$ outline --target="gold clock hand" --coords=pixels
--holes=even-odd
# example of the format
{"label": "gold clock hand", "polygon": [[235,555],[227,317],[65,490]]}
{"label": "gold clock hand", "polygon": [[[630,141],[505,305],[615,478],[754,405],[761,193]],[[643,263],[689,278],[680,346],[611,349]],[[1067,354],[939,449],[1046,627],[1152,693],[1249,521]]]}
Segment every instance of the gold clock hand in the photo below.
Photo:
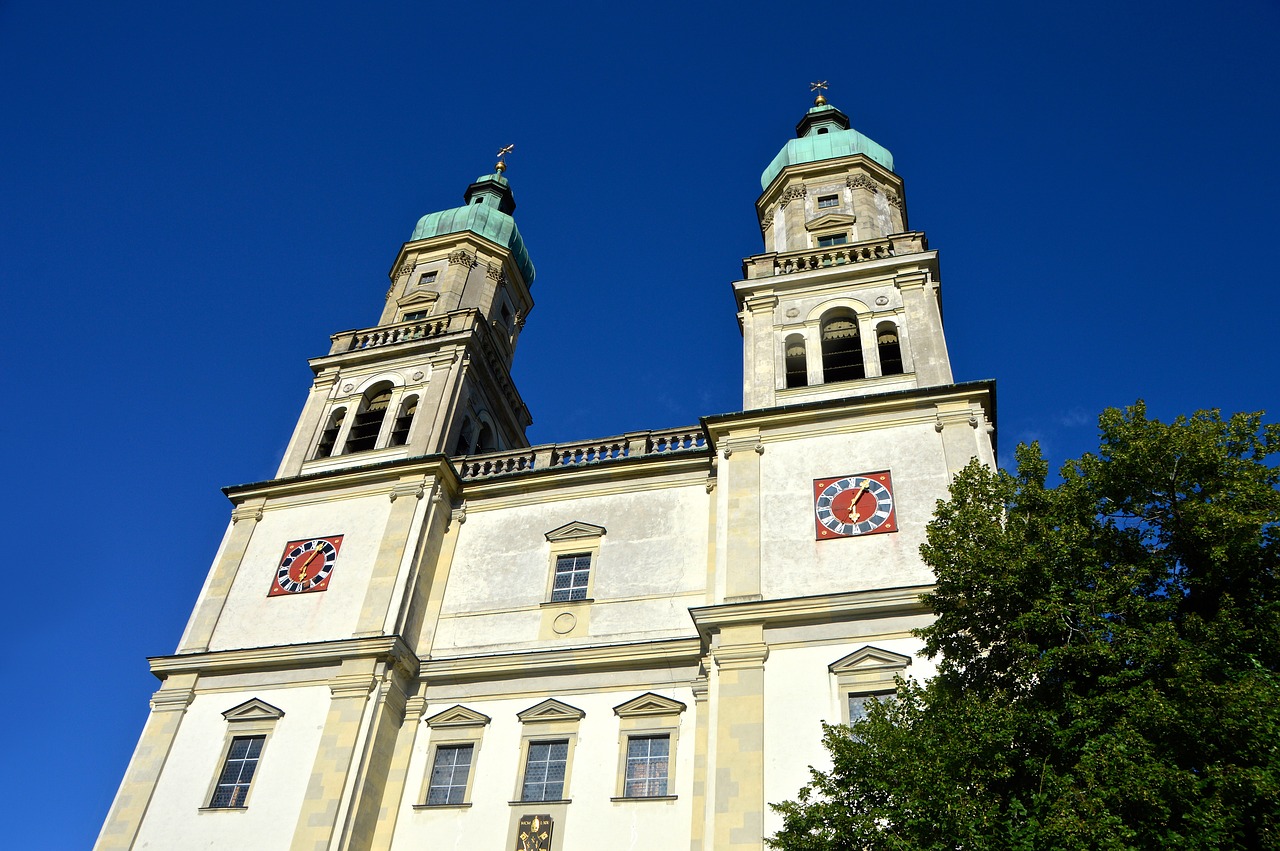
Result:
{"label": "gold clock hand", "polygon": [[860,519],[857,504],[861,496],[867,490],[867,486],[864,482],[854,494],[851,500],[849,509],[850,519],[850,523],[858,523]]}

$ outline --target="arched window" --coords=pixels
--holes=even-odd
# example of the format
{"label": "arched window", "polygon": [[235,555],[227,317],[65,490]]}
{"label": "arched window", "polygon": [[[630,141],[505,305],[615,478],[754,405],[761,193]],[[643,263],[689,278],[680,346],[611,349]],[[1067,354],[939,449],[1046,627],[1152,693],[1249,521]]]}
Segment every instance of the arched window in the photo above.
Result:
{"label": "arched window", "polygon": [[482,422],[479,431],[476,443],[476,452],[480,453],[485,452],[493,451],[497,448],[492,427],[487,423]]}
{"label": "arched window", "polygon": [[454,455],[465,455],[470,454],[473,434],[473,427],[471,419],[467,416],[464,420],[458,436],[454,451]]}
{"label": "arched window", "polygon": [[356,414],[346,442],[344,453],[348,454],[374,449],[388,407],[393,387],[388,381],[374,385],[366,392],[360,411]]}
{"label": "arched window", "polygon": [[849,313],[829,318],[823,322],[821,329],[821,338],[823,373],[823,382],[828,383],[865,378],[865,372],[856,316]]}
{"label": "arched window", "polygon": [[395,421],[389,441],[390,446],[406,445],[413,419],[418,403],[417,395],[406,398],[401,404],[399,413]]}
{"label": "arched window", "polygon": [[877,343],[882,375],[895,375],[904,373],[898,330],[893,322],[886,321],[881,323],[877,326],[876,333]]}
{"label": "arched window", "polygon": [[799,387],[807,386],[807,362],[804,337],[799,334],[794,334],[787,337],[784,344],[786,388]]}
{"label": "arched window", "polygon": [[331,453],[335,444],[346,414],[346,408],[340,408],[332,412],[328,423],[321,435],[313,457],[315,459],[328,457]]}

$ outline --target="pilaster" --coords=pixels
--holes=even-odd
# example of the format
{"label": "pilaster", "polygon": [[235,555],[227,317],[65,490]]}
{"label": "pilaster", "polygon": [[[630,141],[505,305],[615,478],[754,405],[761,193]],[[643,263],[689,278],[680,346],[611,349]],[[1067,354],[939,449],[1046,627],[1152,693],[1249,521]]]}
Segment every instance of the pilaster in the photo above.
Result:
{"label": "pilaster", "polygon": [[949,384],[953,381],[942,324],[937,285],[925,271],[904,272],[895,276],[895,283],[901,294],[907,325],[912,329],[911,340],[913,362],[919,386],[935,386]]}
{"label": "pilaster", "polygon": [[715,715],[716,741],[713,848],[717,851],[759,851],[763,844],[764,826],[764,667],[769,650],[763,638],[763,623],[727,626],[722,628],[711,654],[716,667]]}
{"label": "pilaster", "polygon": [[778,302],[777,296],[771,293],[760,293],[748,297],[744,300],[743,321],[744,347],[744,400],[746,408],[760,408],[772,405],[776,384],[774,369],[775,338],[773,312]]}
{"label": "pilaster", "polygon": [[376,636],[386,633],[399,608],[393,598],[400,577],[411,566],[407,563],[416,549],[417,537],[412,531],[421,525],[422,514],[425,510],[424,495],[435,487],[434,479],[418,476],[403,478],[393,486],[390,496],[392,506],[381,536],[378,552],[367,586],[354,637]]}
{"label": "pilaster", "polygon": [[227,598],[266,502],[266,497],[247,500],[232,510],[231,523],[215,564],[210,573],[179,646],[179,653],[203,652],[207,651]]}
{"label": "pilaster", "polygon": [[708,815],[707,807],[710,724],[709,683],[704,671],[692,684],[695,707],[694,769],[692,789],[691,851],[705,851]]}
{"label": "pilaster", "polygon": [[171,675],[151,699],[151,711],[94,849],[130,849],[134,843],[188,706],[194,700],[195,674]]}
{"label": "pilaster", "polygon": [[277,473],[278,478],[295,475],[300,471],[320,427],[329,397],[340,372],[337,367],[324,367],[316,377]]}
{"label": "pilaster", "polygon": [[421,727],[427,704],[425,696],[418,694],[406,700],[404,716],[396,737],[393,754],[390,761],[386,781],[370,847],[374,851],[387,851],[391,848],[397,819],[403,802],[409,766],[416,744],[416,738]]}
{"label": "pilaster", "polygon": [[717,446],[723,459],[719,462],[720,478],[726,490],[724,522],[726,530],[724,601],[759,600],[761,591],[760,537],[761,533],[761,456],[765,450],[758,429],[745,429],[721,440]]}

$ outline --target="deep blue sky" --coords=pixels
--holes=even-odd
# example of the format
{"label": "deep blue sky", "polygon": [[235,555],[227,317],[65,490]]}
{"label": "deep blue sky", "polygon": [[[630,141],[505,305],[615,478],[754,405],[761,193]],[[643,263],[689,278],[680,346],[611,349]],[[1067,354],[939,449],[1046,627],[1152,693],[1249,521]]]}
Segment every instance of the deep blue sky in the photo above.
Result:
{"label": "deep blue sky", "polygon": [[462,191],[509,141],[518,220],[538,269],[534,309],[517,352],[516,380],[536,420],[528,437],[538,443],[684,424],[741,407],[740,341],[729,284],[761,243],[753,212],[760,174],[809,104],[808,81],[830,79],[830,99],[895,156],[912,222],[941,253],[947,329],[956,379],[997,378],[1002,461],[1020,440],[1039,438],[1055,463],[1096,445],[1096,412],[1143,396],[1161,417],[1202,407],[1275,408],[1278,277],[1271,251],[1279,222],[1277,9],[1275,3],[866,4],[564,4],[310,3],[0,2],[0,262],[10,410],[3,420],[10,583],[0,611],[7,846],[83,849],[95,836],[144,722],[154,681],[143,657],[172,653],[229,516],[219,486],[271,476],[310,384],[306,358],[326,352],[329,333],[376,322],[395,252],[423,213],[460,204]]}

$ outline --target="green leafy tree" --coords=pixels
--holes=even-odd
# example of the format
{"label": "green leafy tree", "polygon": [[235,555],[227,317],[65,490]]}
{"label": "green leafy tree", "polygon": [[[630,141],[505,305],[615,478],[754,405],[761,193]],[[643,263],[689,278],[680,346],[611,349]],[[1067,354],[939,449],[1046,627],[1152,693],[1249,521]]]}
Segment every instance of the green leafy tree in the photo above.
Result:
{"label": "green leafy tree", "polygon": [[925,597],[938,619],[920,632],[930,657],[941,656],[938,675],[926,684],[900,683],[897,699],[874,707],[855,727],[827,726],[824,736],[833,768],[814,772],[796,801],[775,805],[785,824],[770,844],[786,851],[829,849],[1079,849],[1280,848],[1280,475],[1269,460],[1280,450],[1280,426],[1262,424],[1261,415],[1203,411],[1163,425],[1138,405],[1101,414],[1101,449],[1063,466],[1057,486],[1047,486],[1048,466],[1036,445],[1018,447],[1016,475],[972,464],[958,475],[931,525],[921,553],[938,577],[934,592]]}

